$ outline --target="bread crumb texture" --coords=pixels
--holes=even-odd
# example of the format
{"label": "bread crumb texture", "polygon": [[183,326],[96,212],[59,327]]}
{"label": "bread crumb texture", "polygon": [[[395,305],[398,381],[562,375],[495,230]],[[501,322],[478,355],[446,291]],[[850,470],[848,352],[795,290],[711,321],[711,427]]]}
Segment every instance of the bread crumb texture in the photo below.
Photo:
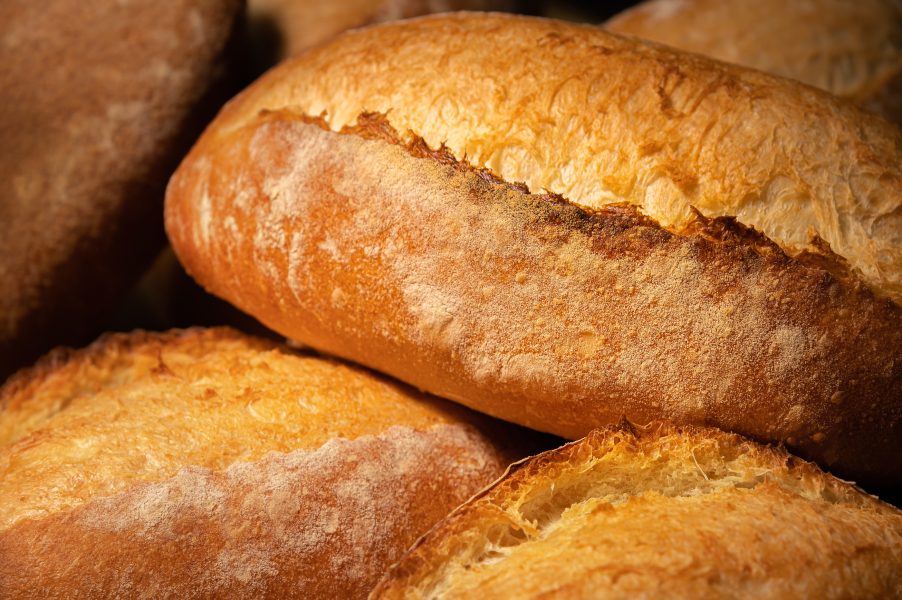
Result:
{"label": "bread crumb texture", "polygon": [[712,429],[683,428],[657,423],[640,430],[626,424],[591,433],[587,438],[515,465],[507,476],[451,514],[415,545],[387,575],[372,596],[376,598],[469,598],[473,597],[562,598],[741,598],[895,598],[902,594],[902,513],[784,452]]}
{"label": "bread crumb texture", "polygon": [[260,111],[286,108],[324,118],[334,131],[354,123],[362,112],[382,112],[407,141],[419,135],[432,149],[445,145],[454,155],[511,182],[524,182],[532,191],[557,193],[580,205],[595,208],[615,203],[631,203],[665,226],[683,226],[693,219],[693,207],[708,217],[731,216],[760,231],[792,253],[807,247],[814,233],[858,270],[874,289],[899,301],[902,295],[902,136],[897,128],[823,92],[768,75],[613,34],[596,27],[509,15],[460,13],[418,19],[356,31],[281,65],[248,90],[222,114],[210,137],[223,136],[258,116]]}
{"label": "bread crumb texture", "polygon": [[92,597],[296,597],[363,597],[388,565],[434,522],[501,473],[508,459],[477,427],[479,417],[359,369],[222,329],[107,336],[85,351],[55,353],[34,369],[20,373],[0,391],[0,589],[5,597],[86,595]]}

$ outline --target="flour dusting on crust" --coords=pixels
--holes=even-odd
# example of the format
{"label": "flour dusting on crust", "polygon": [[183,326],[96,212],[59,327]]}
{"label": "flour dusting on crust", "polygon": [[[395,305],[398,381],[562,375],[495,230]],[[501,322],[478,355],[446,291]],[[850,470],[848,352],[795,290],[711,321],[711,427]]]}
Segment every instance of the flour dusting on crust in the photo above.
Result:
{"label": "flour dusting on crust", "polygon": [[[237,463],[220,472],[194,467],[185,468],[168,481],[140,485],[121,495],[95,500],[79,508],[32,524],[27,523],[0,534],[0,556],[18,541],[33,549],[47,547],[62,530],[80,540],[76,546],[55,548],[55,557],[68,563],[85,554],[96,554],[99,567],[84,578],[97,586],[89,592],[143,595],[148,576],[166,595],[271,594],[294,597],[364,596],[389,564],[438,519],[496,477],[504,467],[496,450],[470,426],[439,425],[422,432],[405,427],[393,427],[381,435],[329,441],[318,449],[268,455],[254,463]],[[168,572],[145,572],[144,565],[169,564]],[[50,568],[48,585],[62,573]],[[42,564],[39,555],[31,566]]]}

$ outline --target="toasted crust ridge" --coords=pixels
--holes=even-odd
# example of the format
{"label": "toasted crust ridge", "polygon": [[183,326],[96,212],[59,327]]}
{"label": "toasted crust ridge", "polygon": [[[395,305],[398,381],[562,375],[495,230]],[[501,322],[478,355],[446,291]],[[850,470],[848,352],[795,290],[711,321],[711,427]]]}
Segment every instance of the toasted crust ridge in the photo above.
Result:
{"label": "toasted crust ridge", "polygon": [[777,448],[763,446],[711,428],[679,427],[660,422],[644,427],[623,424],[593,432],[584,439],[530,458],[445,518],[415,544],[374,589],[372,598],[453,598],[475,593],[498,593],[504,588],[520,597],[565,597],[569,595],[616,598],[639,594],[697,597],[816,595],[827,597],[877,597],[902,592],[897,566],[902,558],[902,513]]}

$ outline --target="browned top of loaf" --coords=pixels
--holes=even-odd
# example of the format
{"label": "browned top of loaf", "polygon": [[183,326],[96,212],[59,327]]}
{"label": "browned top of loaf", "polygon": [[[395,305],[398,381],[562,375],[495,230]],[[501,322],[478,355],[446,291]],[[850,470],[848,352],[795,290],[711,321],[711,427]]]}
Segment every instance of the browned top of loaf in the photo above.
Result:
{"label": "browned top of loaf", "polygon": [[406,147],[383,117],[364,116],[359,125],[337,134],[316,120],[289,110],[267,113],[225,137],[206,137],[171,182],[166,212],[170,236],[182,262],[203,285],[284,334],[398,377],[419,387],[502,418],[573,438],[625,414],[640,423],[665,416],[683,423],[710,424],[764,439],[787,442],[793,449],[860,480],[898,479],[902,407],[898,402],[902,377],[902,308],[872,292],[827,251],[790,257],[761,235],[729,220],[698,217],[684,228],[664,228],[632,207],[619,205],[587,211],[555,196],[534,194],[418,142]]}
{"label": "browned top of loaf", "polygon": [[[175,597],[362,597],[391,562],[431,524],[498,475],[511,458],[505,447],[525,452],[512,431],[453,404],[434,399],[360,369],[222,329],[109,335],[84,351],[54,353],[35,368],[18,373],[0,391],[0,588],[8,596],[74,597],[170,596]],[[509,437],[496,445],[486,433]]]}
{"label": "browned top of loaf", "polygon": [[611,31],[634,35],[678,48],[798,80],[864,104],[879,94],[886,84],[897,77],[902,77],[902,4],[896,0],[807,0],[803,2],[778,0],[649,0],[612,18],[604,26]]}
{"label": "browned top of loaf", "polygon": [[389,572],[372,596],[379,598],[466,598],[479,597],[558,598],[623,598],[646,597],[701,598],[748,597],[884,598],[902,595],[902,513],[778,449],[761,446],[714,429],[680,428],[658,423],[643,430],[613,428],[592,433],[587,438],[513,466],[508,475],[450,515],[425,536]]}
{"label": "browned top of loaf", "polygon": [[511,15],[462,13],[422,18],[353,32],[276,68],[227,107],[204,137],[210,145],[264,111],[285,108],[323,118],[334,131],[354,122],[365,111],[381,112],[407,140],[420,136],[433,149],[445,144],[453,154],[510,182],[525,182],[532,191],[553,191],[584,207],[629,202],[666,226],[680,226],[693,219],[692,206],[708,217],[729,215],[761,231],[791,252],[805,246],[815,232],[860,272],[874,289],[899,301],[902,290],[902,133],[887,123],[823,92],[780,78],[615,35],[595,27]]}
{"label": "browned top of loaf", "polygon": [[202,105],[213,81],[220,77],[220,58],[241,5],[240,0],[133,0],[125,3],[102,0],[4,0],[0,5],[0,228],[0,379],[59,343],[83,343],[117,300],[139,276],[162,245],[161,210],[165,181],[201,126],[198,117],[210,112]]}

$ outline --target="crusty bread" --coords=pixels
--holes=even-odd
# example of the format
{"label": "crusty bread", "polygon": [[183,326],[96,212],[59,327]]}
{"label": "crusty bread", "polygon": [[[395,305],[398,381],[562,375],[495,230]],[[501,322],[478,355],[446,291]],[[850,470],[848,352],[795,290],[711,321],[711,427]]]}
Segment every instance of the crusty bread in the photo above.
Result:
{"label": "crusty bread", "polygon": [[[37,367],[17,374],[0,391],[0,597],[16,597],[362,597],[395,559],[435,521],[501,473],[514,452],[527,452],[514,431],[452,404],[429,397],[367,372],[224,329],[107,336],[84,351],[55,353]],[[508,446],[492,441],[491,433],[506,439]]]}
{"label": "crusty bread", "polygon": [[757,72],[613,35],[596,27],[511,15],[462,13],[421,18],[352,32],[272,71],[232,103],[208,130],[201,148],[213,147],[235,129],[254,123],[262,111],[284,110],[324,118],[334,132],[354,123],[364,111],[382,113],[407,142],[420,136],[434,150],[445,144],[451,154],[510,182],[523,182],[532,191],[557,193],[579,205],[595,208],[616,203],[632,203],[666,227],[680,227],[694,219],[693,207],[707,217],[730,216],[761,231],[790,252],[800,251],[817,233],[880,294],[902,301],[902,132],[823,92]]}
{"label": "crusty bread", "polygon": [[333,0],[326,2],[319,0],[248,0],[248,20],[256,50],[260,52],[276,50],[275,61],[295,55],[311,47],[329,40],[345,30],[376,23],[453,10],[513,10],[513,0]]}
{"label": "crusty bread", "polygon": [[0,259],[0,380],[57,344],[83,343],[96,336],[116,303],[122,299],[163,245],[162,204],[166,181],[227,91],[223,71],[224,49],[242,5],[241,0],[133,0],[127,3],[104,0],[3,0],[0,9]]}
{"label": "crusty bread", "polygon": [[[902,478],[902,308],[890,296],[902,272],[893,258],[864,285],[856,268],[869,252],[901,249],[893,225],[902,216],[902,137],[889,124],[806,86],[620,38],[595,28],[503,15],[452,15],[393,24],[344,35],[339,41],[279,67],[224,110],[173,177],[167,194],[167,231],[181,262],[202,285],[289,337],[399,377],[417,386],[489,414],[573,439],[624,415],[641,424],[664,416],[680,423],[708,424],[767,440],[783,441],[802,454],[859,481],[897,484]],[[796,216],[841,219],[833,224],[846,233],[867,229],[873,236],[846,239],[856,252],[843,258],[832,254],[821,241],[801,253],[731,220],[693,214],[686,222],[650,201],[669,190],[704,212],[756,215],[780,231],[794,230]],[[514,182],[528,175],[531,190],[576,194],[575,202],[622,201],[589,209],[552,195],[531,192]]]}
{"label": "crusty bread", "polygon": [[372,598],[803,598],[902,598],[902,513],[778,449],[763,446],[713,429],[680,428],[658,423],[641,430],[626,425],[594,432],[584,439],[513,466],[510,473],[441,521],[395,565],[372,594]]}
{"label": "crusty bread", "polygon": [[802,81],[864,105],[902,124],[902,95],[898,94],[902,81],[902,3],[897,0],[807,0],[803,1],[769,0],[648,0],[610,19],[604,27],[614,32],[625,33]]}

